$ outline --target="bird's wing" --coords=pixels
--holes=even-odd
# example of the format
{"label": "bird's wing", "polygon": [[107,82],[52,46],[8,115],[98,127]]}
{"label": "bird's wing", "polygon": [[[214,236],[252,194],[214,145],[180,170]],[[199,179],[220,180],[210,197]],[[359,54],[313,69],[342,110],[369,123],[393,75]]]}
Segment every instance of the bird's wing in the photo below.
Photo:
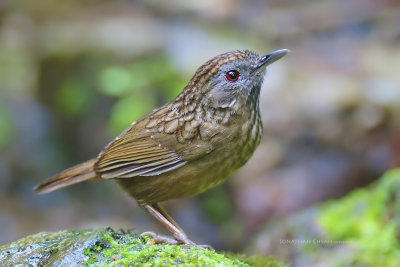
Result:
{"label": "bird's wing", "polygon": [[162,145],[159,141],[155,140],[151,132],[144,127],[148,121],[144,119],[134,124],[108,145],[105,149],[99,156],[95,166],[95,170],[103,179],[122,178],[130,178],[136,176],[152,176],[161,174],[165,172],[170,171],[183,165],[187,162],[181,159],[179,155],[167,147]]}
{"label": "bird's wing", "polygon": [[130,178],[136,176],[155,176],[180,167],[191,161],[196,160],[210,153],[214,148],[214,144],[208,140],[200,138],[198,133],[203,133],[209,137],[217,135],[218,131],[209,125],[190,121],[186,121],[180,126],[178,122],[181,112],[176,112],[174,108],[170,104],[152,112],[135,123],[106,147],[104,151],[99,155],[98,160],[95,166],[95,170],[103,179],[120,178]]}
{"label": "bird's wing", "polygon": [[95,171],[100,174],[102,178],[106,179],[117,178],[130,178],[136,176],[151,176],[160,174],[174,169],[183,165],[187,162],[183,160],[176,153],[158,146],[157,144],[144,139],[133,139],[129,140],[124,140],[124,142],[120,142],[114,141],[100,156],[95,167]]}

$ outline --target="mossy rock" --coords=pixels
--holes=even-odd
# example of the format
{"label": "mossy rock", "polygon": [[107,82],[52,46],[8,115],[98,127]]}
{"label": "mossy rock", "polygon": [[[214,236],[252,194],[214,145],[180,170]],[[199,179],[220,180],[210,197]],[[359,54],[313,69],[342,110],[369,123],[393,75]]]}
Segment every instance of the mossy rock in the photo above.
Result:
{"label": "mossy rock", "polygon": [[352,252],[351,263],[366,266],[399,266],[400,256],[400,169],[394,169],[385,173],[382,178],[368,188],[364,189],[358,189],[342,199],[326,203],[322,205],[316,221],[326,233],[327,239],[336,241],[342,241]]}
{"label": "mossy rock", "polygon": [[279,218],[269,222],[252,243],[248,250],[260,254],[273,255],[278,259],[290,265],[297,266],[391,266],[396,267],[400,265],[400,169],[394,169],[387,172],[379,179],[368,187],[355,190],[342,198],[321,203],[308,209],[300,211],[285,218]]}
{"label": "mossy rock", "polygon": [[93,230],[71,231],[66,230],[52,233],[44,232],[29,236],[9,244],[0,247],[0,260],[1,266],[124,266],[239,266],[284,266],[271,258],[252,257],[248,258],[240,255],[218,253],[214,251],[197,247],[191,247],[180,245],[150,244],[150,238],[144,237],[134,233],[118,233],[109,228],[102,228]]}

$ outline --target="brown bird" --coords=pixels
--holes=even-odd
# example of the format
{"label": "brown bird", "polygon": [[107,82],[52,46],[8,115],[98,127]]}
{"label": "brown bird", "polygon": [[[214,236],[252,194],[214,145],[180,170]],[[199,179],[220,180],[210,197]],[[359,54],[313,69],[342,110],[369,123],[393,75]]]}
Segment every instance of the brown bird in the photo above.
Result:
{"label": "brown bird", "polygon": [[38,193],[47,193],[80,182],[93,179],[113,179],[126,191],[146,210],[169,230],[173,234],[174,239],[148,232],[142,234],[152,236],[157,243],[165,242],[173,244],[195,245],[187,236],[180,226],[176,223],[158,203],[166,200],[191,196],[202,192],[223,182],[235,171],[246,163],[260,143],[262,132],[262,125],[259,109],[259,93],[264,79],[266,67],[288,53],[288,49],[282,49],[263,56],[250,51],[235,51],[222,54],[208,61],[198,69],[183,91],[171,102],[154,110],[136,121],[119,136],[105,147],[98,157],[68,169],[40,184],[34,190]]}

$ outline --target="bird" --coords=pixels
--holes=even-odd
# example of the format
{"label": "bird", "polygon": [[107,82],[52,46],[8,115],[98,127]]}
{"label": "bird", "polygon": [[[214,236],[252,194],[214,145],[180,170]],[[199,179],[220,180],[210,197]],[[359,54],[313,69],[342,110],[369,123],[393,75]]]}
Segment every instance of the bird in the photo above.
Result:
{"label": "bird", "polygon": [[259,99],[261,87],[264,81],[267,66],[285,56],[290,51],[287,49],[279,49],[263,56],[248,50],[238,50],[224,53],[216,56],[200,66],[179,95],[174,100],[154,110],[135,121],[123,132],[105,147],[97,157],[65,170],[36,186],[33,190],[39,194],[48,193],[67,186],[89,180],[113,180],[132,197],[137,201],[138,205],[144,209],[172,233],[173,237],[164,236],[153,232],[145,232],[141,235],[150,236],[154,243],[196,245],[159,203],[164,201],[177,198],[189,197],[203,192],[223,182],[248,161],[260,142],[263,130],[259,107]]}

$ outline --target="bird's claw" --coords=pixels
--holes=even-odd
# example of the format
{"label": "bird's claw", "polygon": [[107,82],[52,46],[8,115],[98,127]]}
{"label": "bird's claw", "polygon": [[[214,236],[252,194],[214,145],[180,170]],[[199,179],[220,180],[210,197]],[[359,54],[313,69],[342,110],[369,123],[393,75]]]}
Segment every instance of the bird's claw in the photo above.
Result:
{"label": "bird's claw", "polygon": [[148,236],[152,238],[150,239],[156,244],[164,244],[177,245],[181,243],[177,240],[173,238],[166,236],[157,234],[153,232],[145,232],[140,235],[144,236]]}
{"label": "bird's claw", "polygon": [[192,241],[187,238],[186,235],[176,235],[175,238],[170,237],[162,235],[149,231],[148,232],[144,232],[140,235],[144,236],[148,236],[151,237],[151,241],[155,243],[153,244],[164,244],[177,245],[181,244],[189,246],[194,246],[206,249],[215,250],[209,245],[198,245],[196,244]]}

